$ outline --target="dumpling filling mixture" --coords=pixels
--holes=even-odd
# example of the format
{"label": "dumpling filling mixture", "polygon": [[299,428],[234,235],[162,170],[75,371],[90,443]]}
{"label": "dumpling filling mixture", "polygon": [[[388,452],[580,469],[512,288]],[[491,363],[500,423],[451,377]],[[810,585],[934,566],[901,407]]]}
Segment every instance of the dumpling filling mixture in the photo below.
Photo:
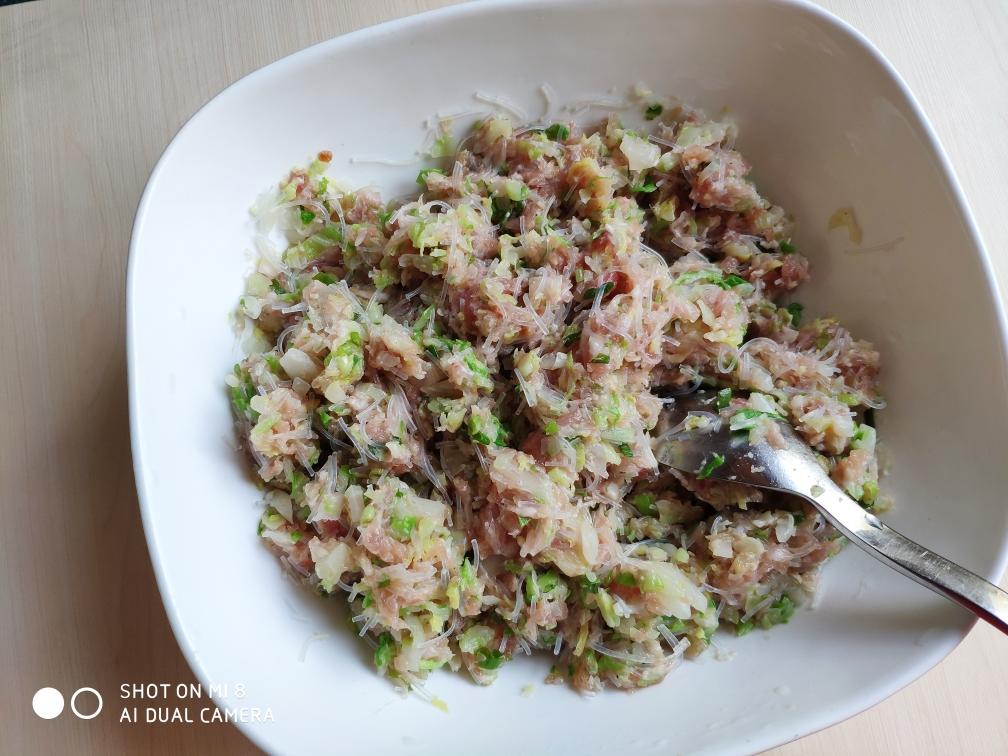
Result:
{"label": "dumpling filling mixture", "polygon": [[373,646],[376,670],[399,686],[414,689],[438,667],[463,668],[480,684],[489,684],[512,656],[541,650],[551,662],[548,681],[566,681],[582,692],[657,684],[684,658],[703,654],[718,633],[743,634],[787,622],[814,591],[819,566],[840,549],[842,538],[818,513],[790,498],[658,467],[651,447],[664,431],[663,406],[700,387],[719,389],[718,407],[732,426],[772,445],[776,418],[787,419],[818,453],[835,481],[868,509],[879,505],[878,470],[870,409],[883,405],[876,388],[879,354],[831,318],[802,323],[802,307],[790,298],[808,274],[808,262],[794,247],[787,213],[760,195],[735,144],[736,126],[687,108],[648,107],[650,135],[627,130],[615,116],[586,131],[572,122],[520,128],[501,116],[486,117],[446,158],[444,169],[421,170],[419,197],[386,204],[374,189],[344,190],[324,174],[331,153],[292,173],[254,209],[263,231],[287,237],[282,251],[259,237],[259,257],[240,303],[248,355],[227,379],[242,439],[266,492],[259,533],[284,562],[322,594],[348,602],[357,632]]}

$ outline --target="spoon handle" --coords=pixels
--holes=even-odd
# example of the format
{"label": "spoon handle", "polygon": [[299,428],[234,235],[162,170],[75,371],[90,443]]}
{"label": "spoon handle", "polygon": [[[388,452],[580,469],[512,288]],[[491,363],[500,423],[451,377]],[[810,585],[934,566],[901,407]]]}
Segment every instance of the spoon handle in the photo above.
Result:
{"label": "spoon handle", "polygon": [[906,537],[882,522],[874,515],[864,510],[831,481],[827,479],[820,482],[813,495],[806,495],[829,520],[854,543],[876,558],[934,591],[954,601],[988,622],[1004,633],[1008,634],[1008,593],[972,572]]}

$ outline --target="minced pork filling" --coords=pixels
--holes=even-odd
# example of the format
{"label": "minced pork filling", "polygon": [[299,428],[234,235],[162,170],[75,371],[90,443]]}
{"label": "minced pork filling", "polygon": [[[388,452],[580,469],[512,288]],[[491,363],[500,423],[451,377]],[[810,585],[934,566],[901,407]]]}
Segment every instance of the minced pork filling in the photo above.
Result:
{"label": "minced pork filling", "polygon": [[842,546],[839,534],[811,507],[753,488],[659,468],[651,447],[662,431],[663,406],[700,387],[717,390],[721,414],[773,443],[771,419],[784,417],[817,452],[836,483],[867,508],[880,506],[872,410],[883,406],[876,386],[879,354],[832,318],[805,320],[793,294],[808,274],[808,260],[793,246],[789,215],[760,194],[748,176],[751,166],[734,147],[737,126],[688,108],[651,106],[647,134],[626,129],[615,115],[588,129],[567,121],[535,129],[491,115],[443,155],[443,167],[420,171],[418,196],[387,203],[371,188],[347,190],[325,174],[330,152],[291,173],[253,209],[263,233],[240,306],[247,355],[227,378],[240,435],[266,493],[259,534],[287,565],[323,595],[349,602],[353,624],[373,649],[376,669],[400,687],[415,689],[437,667],[464,668],[477,683],[488,684],[514,655],[541,651],[551,665],[547,680],[568,682],[582,692],[656,684],[680,662],[709,648],[718,632],[741,634],[787,622],[813,592],[819,566]]}

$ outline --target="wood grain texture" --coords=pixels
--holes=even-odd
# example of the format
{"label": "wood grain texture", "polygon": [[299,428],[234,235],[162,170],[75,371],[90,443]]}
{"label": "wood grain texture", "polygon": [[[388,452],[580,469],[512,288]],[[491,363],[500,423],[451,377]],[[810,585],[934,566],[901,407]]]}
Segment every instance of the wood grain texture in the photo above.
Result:
{"label": "wood grain texture", "polygon": [[[89,684],[112,698],[121,682],[183,682],[192,680],[170,631],[153,579],[139,518],[129,451],[125,379],[123,292],[129,234],[137,201],[155,161],[178,127],[208,99],[240,76],[293,51],[355,28],[451,3],[447,0],[242,1],[52,0],[0,8],[0,320],[8,326],[0,332],[0,654],[0,753],[246,753],[252,748],[231,726],[123,725],[107,713],[88,723],[67,716],[45,723],[31,713],[30,696],[44,684],[68,690]],[[1008,233],[1003,208],[1008,162],[1003,136],[1008,120],[1008,8],[997,0],[984,0],[962,7],[940,1],[827,0],[823,4],[873,38],[903,74],[930,115],[966,189],[1003,284],[1008,280]],[[891,699],[840,725],[779,749],[780,754],[985,753],[1008,751],[1008,643],[986,627],[977,629],[944,663]]]}

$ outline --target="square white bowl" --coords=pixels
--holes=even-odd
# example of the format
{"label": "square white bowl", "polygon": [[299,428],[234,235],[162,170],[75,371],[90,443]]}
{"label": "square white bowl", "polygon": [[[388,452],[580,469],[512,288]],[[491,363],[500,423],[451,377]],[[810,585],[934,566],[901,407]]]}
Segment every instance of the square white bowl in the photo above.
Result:
{"label": "square white bowl", "polygon": [[[356,185],[374,183],[389,197],[412,190],[416,169],[350,163],[352,155],[410,155],[425,137],[421,123],[436,111],[483,108],[474,91],[503,95],[538,117],[545,105],[537,87],[547,81],[562,104],[644,81],[657,92],[717,111],[730,106],[741,125],[740,149],[753,162],[760,189],[798,218],[797,246],[811,259],[812,279],[798,293],[813,314],[834,313],[857,334],[875,342],[882,354],[888,407],[878,418],[892,468],[883,486],[898,502],[888,519],[898,529],[981,574],[996,578],[1005,566],[1007,477],[1002,440],[1008,417],[1005,321],[979,235],[948,163],[918,105],[889,63],[856,31],[811,4],[784,1],[534,0],[467,4],[366,29],[312,47],[249,75],[208,103],[180,131],[156,167],[138,209],[130,251],[127,315],[132,446],[144,524],[158,583],[180,646],[202,683],[232,686],[221,706],[270,709],[274,721],[240,726],[259,746],[274,752],[509,754],[517,750],[558,754],[754,752],[833,724],[889,696],[948,654],[973,623],[969,616],[850,547],[824,569],[819,608],[798,613],[788,626],[715,641],[734,660],[718,661],[712,653],[675,671],[663,684],[629,695],[609,691],[589,700],[559,686],[540,686],[549,659],[520,659],[507,665],[495,687],[480,690],[457,674],[435,673],[427,687],[450,704],[447,716],[415,697],[400,697],[373,671],[366,646],[349,631],[341,602],[320,600],[283,577],[277,562],[255,535],[259,496],[233,446],[229,408],[221,381],[238,356],[229,320],[250,263],[249,207],[258,193],[322,148],[335,153],[330,173]],[[825,226],[833,210],[852,204],[865,234],[862,250]],[[518,695],[526,683],[537,683],[531,697]],[[328,637],[305,646],[316,631]]]}

